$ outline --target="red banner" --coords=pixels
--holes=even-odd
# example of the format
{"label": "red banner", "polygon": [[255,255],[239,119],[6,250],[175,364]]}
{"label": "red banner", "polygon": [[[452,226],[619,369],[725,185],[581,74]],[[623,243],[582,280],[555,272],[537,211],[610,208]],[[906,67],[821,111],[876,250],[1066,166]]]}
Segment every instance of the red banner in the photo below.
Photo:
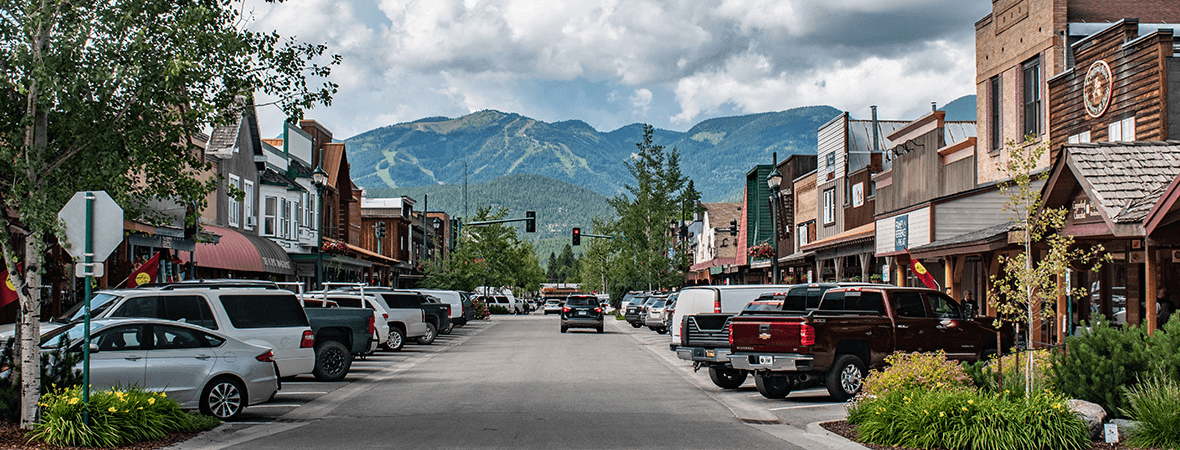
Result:
{"label": "red banner", "polygon": [[133,288],[145,284],[156,282],[159,269],[159,262],[161,253],[157,252],[153,257],[133,271],[128,278],[127,283],[127,288]]}
{"label": "red banner", "polygon": [[926,269],[918,260],[911,257],[910,260],[911,268],[916,276],[920,279],[927,288],[935,290],[940,290],[938,285],[931,274]]}
{"label": "red banner", "polygon": [[[8,271],[6,269],[0,276],[0,307],[3,307],[19,299],[19,297],[15,289],[14,284],[8,275]],[[22,271],[21,267],[18,265],[17,274]]]}

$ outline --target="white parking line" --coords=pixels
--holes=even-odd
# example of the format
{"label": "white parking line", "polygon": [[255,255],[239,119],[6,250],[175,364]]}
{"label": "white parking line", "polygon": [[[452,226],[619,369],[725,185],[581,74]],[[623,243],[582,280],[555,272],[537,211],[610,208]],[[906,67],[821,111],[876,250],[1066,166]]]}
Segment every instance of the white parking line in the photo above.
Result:
{"label": "white parking line", "polygon": [[327,392],[278,392],[274,395],[311,395],[316,394],[320,395],[327,394]]}
{"label": "white parking line", "polygon": [[785,407],[773,408],[769,409],[769,411],[776,411],[783,410],[804,408],[821,407],[830,406],[843,405],[843,403],[828,403],[824,404],[819,404],[801,405]]}
{"label": "white parking line", "polygon": [[263,404],[261,405],[253,405],[248,408],[265,408],[270,407],[274,408],[279,407],[284,407],[297,408],[302,405],[279,404]]}

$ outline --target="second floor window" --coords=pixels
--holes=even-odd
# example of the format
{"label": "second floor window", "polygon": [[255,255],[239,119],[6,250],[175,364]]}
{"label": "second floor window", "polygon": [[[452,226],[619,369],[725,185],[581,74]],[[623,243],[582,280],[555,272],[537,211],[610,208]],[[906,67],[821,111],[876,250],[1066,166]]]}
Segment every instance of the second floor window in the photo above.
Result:
{"label": "second floor window", "polygon": [[249,180],[243,180],[243,190],[244,192],[243,207],[246,229],[248,230],[252,230],[251,222],[254,216],[253,200],[254,196],[254,183]]}
{"label": "second floor window", "polygon": [[1000,87],[1000,77],[996,76],[989,79],[988,89],[989,101],[989,128],[990,146],[991,150],[996,151],[1000,150],[1003,146],[1002,127],[1002,114],[1001,110],[1002,102],[1002,97]]}
{"label": "second floor window", "polygon": [[1135,117],[1131,116],[1121,120],[1111,123],[1108,128],[1109,141],[1115,142],[1118,141],[1126,142],[1135,141]]}
{"label": "second floor window", "polygon": [[1022,80],[1023,88],[1022,102],[1023,106],[1023,136],[1038,136],[1041,132],[1041,118],[1042,112],[1041,89],[1041,80],[1039,58],[1035,58],[1023,65],[1023,76]]}
{"label": "second floor window", "polygon": [[823,218],[825,225],[829,225],[834,224],[836,217],[836,211],[835,188],[831,189],[828,189],[823,192],[824,203]]}
{"label": "second floor window", "polygon": [[265,236],[276,236],[276,226],[277,216],[276,214],[278,199],[272,196],[266,196],[264,202],[262,233]]}
{"label": "second floor window", "polygon": [[241,202],[234,197],[242,187],[240,183],[240,177],[230,174],[228,178],[226,193],[227,193],[227,221],[229,226],[234,227],[240,226],[241,220]]}

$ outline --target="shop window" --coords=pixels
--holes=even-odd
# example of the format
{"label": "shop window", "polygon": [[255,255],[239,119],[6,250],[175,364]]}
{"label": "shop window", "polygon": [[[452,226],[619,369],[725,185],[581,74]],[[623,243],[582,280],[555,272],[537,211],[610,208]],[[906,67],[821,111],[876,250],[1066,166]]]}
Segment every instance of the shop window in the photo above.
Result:
{"label": "shop window", "polygon": [[227,221],[229,226],[234,227],[240,226],[241,216],[241,202],[236,199],[235,195],[241,190],[240,177],[230,174],[228,178],[226,193],[227,195]]}
{"label": "shop window", "polygon": [[1022,91],[1023,117],[1023,136],[1038,136],[1041,132],[1042,101],[1040,65],[1040,60],[1038,56],[1023,65]]}

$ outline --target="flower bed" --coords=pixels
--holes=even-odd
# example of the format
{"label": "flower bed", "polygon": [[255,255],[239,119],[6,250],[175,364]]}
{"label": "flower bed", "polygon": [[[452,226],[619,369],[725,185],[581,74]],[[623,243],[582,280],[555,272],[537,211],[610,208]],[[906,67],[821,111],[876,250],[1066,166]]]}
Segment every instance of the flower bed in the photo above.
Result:
{"label": "flower bed", "polygon": [[135,387],[124,389],[114,388],[91,392],[89,405],[90,425],[85,424],[83,417],[84,405],[81,400],[81,386],[57,390],[43,395],[38,405],[42,408],[41,417],[28,435],[29,439],[60,446],[113,447],[144,441],[161,440],[171,433],[200,431],[210,429],[221,423],[215,418],[183,411],[176,402],[163,394]]}

